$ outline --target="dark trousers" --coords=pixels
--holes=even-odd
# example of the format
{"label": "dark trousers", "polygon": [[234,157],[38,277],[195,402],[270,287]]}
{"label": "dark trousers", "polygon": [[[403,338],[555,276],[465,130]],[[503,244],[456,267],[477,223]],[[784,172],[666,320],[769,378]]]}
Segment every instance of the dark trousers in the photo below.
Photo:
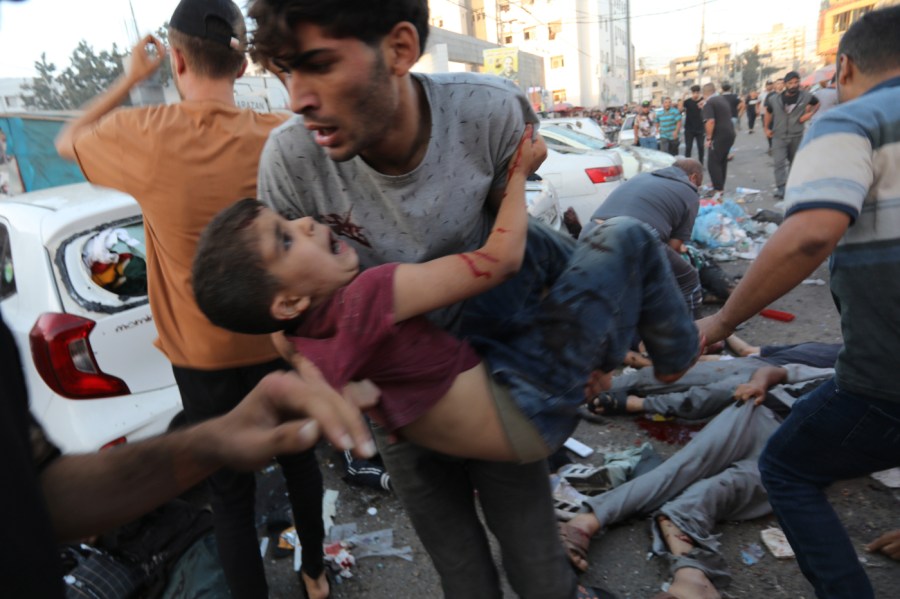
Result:
{"label": "dark trousers", "polygon": [[[255,526],[255,499],[256,487],[254,474],[221,469],[207,480],[213,512],[214,525],[220,560],[232,597],[236,599],[269,597]],[[290,367],[280,359],[264,364],[213,371],[204,371],[173,366],[173,373],[181,394],[188,423],[196,423],[227,412],[237,405],[267,373]],[[323,551],[324,527],[322,519],[323,484],[314,449],[305,452],[277,457],[285,477],[295,523],[302,546],[302,569],[309,577],[317,578],[323,570]]]}
{"label": "dark trousers", "polygon": [[859,560],[854,545],[829,502],[824,490],[837,481],[855,478],[900,465],[900,403],[858,395],[839,388],[832,379],[797,401],[789,416],[770,439],[759,461],[759,470],[773,509],[790,544],[794,548],[800,569],[813,586],[819,599],[872,599],[874,592],[866,572]]}
{"label": "dark trousers", "polygon": [[752,131],[753,130],[757,115],[755,110],[748,110],[747,113],[748,125],[748,129]]}
{"label": "dark trousers", "polygon": [[677,251],[667,243],[663,243],[667,258],[679,289],[693,318],[697,320],[700,316],[699,309],[702,303],[702,288],[698,271]]}
{"label": "dark trousers", "polygon": [[673,156],[677,156],[679,149],[679,138],[671,139],[659,137],[659,148],[661,151],[666,152]]}
{"label": "dark trousers", "polygon": [[724,190],[727,173],[728,155],[734,140],[733,138],[720,139],[714,138],[709,150],[708,157],[708,169],[713,188],[717,191]]}
{"label": "dark trousers", "polygon": [[702,164],[704,160],[705,138],[705,132],[701,131],[692,131],[686,129],[684,133],[685,139],[685,157],[690,158],[692,154],[692,147],[695,141],[697,146],[698,160]]}

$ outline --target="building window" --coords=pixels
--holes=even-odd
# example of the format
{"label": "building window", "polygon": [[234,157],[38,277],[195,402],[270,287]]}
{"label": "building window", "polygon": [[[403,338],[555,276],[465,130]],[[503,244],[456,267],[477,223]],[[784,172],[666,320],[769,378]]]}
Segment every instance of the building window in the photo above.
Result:
{"label": "building window", "polygon": [[550,61],[551,65],[551,69],[556,69],[564,67],[564,56],[560,55],[551,57]]}
{"label": "building window", "polygon": [[552,94],[554,103],[566,102],[566,89],[561,90],[553,90]]}
{"label": "building window", "polygon": [[536,39],[536,32],[534,27],[530,27],[525,29],[524,30],[524,40],[532,40]]}
{"label": "building window", "polygon": [[[444,24],[443,19],[439,17],[435,17],[431,19],[431,25],[438,28],[443,28]],[[476,13],[475,18],[477,20],[483,19],[483,13],[481,14]]]}
{"label": "building window", "polygon": [[561,21],[556,21],[548,24],[548,35],[550,40],[554,40],[559,33],[561,33],[562,25]]}
{"label": "building window", "polygon": [[851,11],[846,11],[837,15],[833,19],[833,25],[832,32],[835,33],[846,31],[849,27],[851,20]]}
{"label": "building window", "polygon": [[504,43],[507,44],[512,44],[513,42],[513,36],[511,35],[506,35],[504,38]]}

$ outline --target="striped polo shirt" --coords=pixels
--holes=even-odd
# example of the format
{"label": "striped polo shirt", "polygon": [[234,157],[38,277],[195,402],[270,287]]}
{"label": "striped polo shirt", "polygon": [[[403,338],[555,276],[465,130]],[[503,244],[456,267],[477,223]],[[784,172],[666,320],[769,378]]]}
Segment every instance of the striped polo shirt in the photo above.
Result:
{"label": "striped polo shirt", "polygon": [[826,208],[842,211],[851,217],[851,225],[830,257],[831,289],[841,316],[844,347],[838,358],[836,377],[838,386],[852,393],[900,402],[900,386],[897,379],[897,366],[900,359],[900,165],[900,76],[883,82],[855,100],[838,106],[824,114],[807,132],[792,166],[786,192],[787,216],[808,209]]}
{"label": "striped polo shirt", "polygon": [[677,108],[672,105],[668,110],[661,109],[657,111],[657,120],[659,128],[659,137],[667,139],[672,139],[678,122],[682,119],[681,114]]}

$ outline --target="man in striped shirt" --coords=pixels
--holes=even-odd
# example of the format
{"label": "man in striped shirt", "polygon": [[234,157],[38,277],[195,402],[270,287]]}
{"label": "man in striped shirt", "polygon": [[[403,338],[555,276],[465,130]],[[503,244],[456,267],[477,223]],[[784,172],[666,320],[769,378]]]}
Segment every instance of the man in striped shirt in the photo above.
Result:
{"label": "man in striped shirt", "polygon": [[659,138],[660,150],[667,152],[674,156],[678,155],[679,145],[679,135],[682,117],[680,111],[672,105],[671,99],[668,97],[663,98],[662,109],[657,112],[657,119],[659,130]]}
{"label": "man in striped shirt", "polygon": [[709,343],[722,339],[738,325],[801,282],[830,254],[831,290],[840,313],[845,346],[838,359],[835,377],[797,402],[789,418],[773,436],[760,459],[760,471],[772,505],[804,573],[820,598],[874,598],[873,588],[859,562],[850,539],[823,492],[831,483],[900,465],[900,391],[896,374],[900,344],[900,193],[900,65],[900,5],[868,13],[847,30],[838,49],[838,91],[841,104],[824,115],[807,132],[796,158],[786,189],[786,218],[720,312],[698,323]]}

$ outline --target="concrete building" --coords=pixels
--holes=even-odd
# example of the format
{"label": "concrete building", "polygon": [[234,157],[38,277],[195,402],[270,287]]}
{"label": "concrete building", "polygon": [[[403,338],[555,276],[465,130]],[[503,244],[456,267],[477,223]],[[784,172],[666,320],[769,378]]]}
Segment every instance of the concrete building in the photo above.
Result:
{"label": "concrete building", "polygon": [[630,0],[430,0],[431,26],[509,48],[540,57],[543,61],[544,80],[536,85],[520,81],[523,88],[542,87],[548,91],[554,103],[565,103],[587,107],[624,105],[628,100],[631,75],[631,46],[628,20]]}
{"label": "concrete building", "polygon": [[808,62],[806,38],[806,27],[785,28],[783,24],[775,24],[771,31],[753,37],[751,45],[758,48],[761,66],[778,69],[771,77],[780,77],[792,70],[801,70],[802,66]]}
{"label": "concrete building", "polygon": [[651,101],[653,105],[657,107],[661,106],[663,97],[672,96],[668,69],[651,69],[639,68],[635,73],[632,95],[632,100],[639,104],[645,101]]}
{"label": "concrete building", "polygon": [[846,30],[861,17],[871,10],[900,4],[900,0],[822,0],[818,23],[817,42],[817,54],[827,65],[836,63],[838,45],[841,37]]}
{"label": "concrete building", "polygon": [[733,81],[733,59],[731,45],[727,43],[714,43],[706,46],[701,54],[680,57],[670,61],[669,72],[670,95],[680,98],[688,92],[691,86],[696,84],[700,85],[711,82],[717,85],[724,81]]}
{"label": "concrete building", "polygon": [[21,96],[24,91],[22,86],[27,83],[31,83],[32,80],[28,78],[0,78],[0,112],[9,112],[26,110]]}

